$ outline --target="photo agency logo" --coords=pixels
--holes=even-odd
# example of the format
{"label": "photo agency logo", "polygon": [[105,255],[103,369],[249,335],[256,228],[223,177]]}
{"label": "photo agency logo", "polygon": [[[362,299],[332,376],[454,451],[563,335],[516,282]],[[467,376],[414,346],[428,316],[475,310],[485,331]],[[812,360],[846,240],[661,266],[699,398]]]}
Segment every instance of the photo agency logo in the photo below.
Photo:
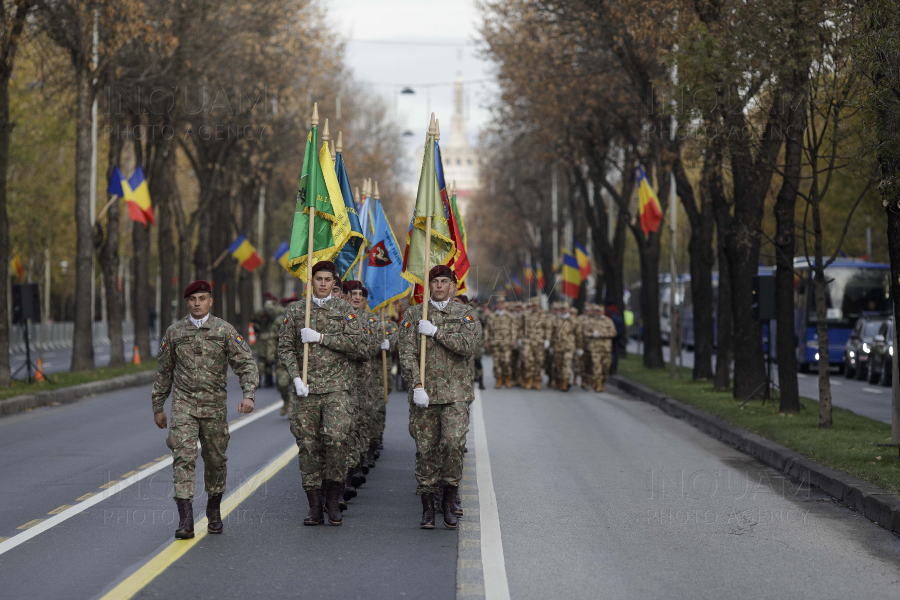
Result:
{"label": "photo agency logo", "polygon": [[[199,83],[190,85],[141,87],[125,89],[119,86],[106,86],[103,95],[108,124],[104,128],[104,135],[126,139],[182,139],[197,138],[204,141],[246,140],[261,139],[266,131],[267,124],[259,122],[261,116],[276,113],[277,105],[274,98],[270,98],[265,84],[249,88],[241,85],[230,86]],[[139,123],[133,122],[136,115],[141,116]]]}

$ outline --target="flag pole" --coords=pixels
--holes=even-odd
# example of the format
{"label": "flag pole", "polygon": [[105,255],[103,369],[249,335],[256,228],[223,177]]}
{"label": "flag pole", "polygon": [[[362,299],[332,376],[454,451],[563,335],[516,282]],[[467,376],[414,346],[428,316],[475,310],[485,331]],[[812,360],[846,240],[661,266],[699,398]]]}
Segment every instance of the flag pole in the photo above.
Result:
{"label": "flag pole", "polygon": [[[362,281],[363,260],[364,259],[360,258],[357,271],[357,280]],[[363,197],[365,197],[370,191],[367,185],[369,180],[364,180],[363,187]],[[363,232],[363,236],[365,236],[365,232]],[[362,207],[362,205],[359,206]]]}
{"label": "flag pole", "polygon": [[[314,234],[315,204],[314,202],[309,213],[308,234],[307,259],[306,295],[305,318],[305,329],[310,327],[312,289],[312,275],[314,244]],[[308,386],[309,382],[307,377],[308,371],[309,347],[308,343],[304,343],[304,347],[302,381]],[[317,107],[317,103],[314,103],[313,113],[311,119],[311,127],[316,127],[319,121]],[[313,145],[313,152],[317,151],[318,140],[314,140]]]}
{"label": "flag pole", "polygon": [[[385,404],[387,404],[389,392],[388,387],[388,378],[387,355],[387,351],[382,349],[383,369],[383,380],[384,398]],[[382,330],[383,334],[387,333],[385,329],[384,309],[383,307],[380,311],[380,315]]]}
{"label": "flag pole", "polygon": [[[428,320],[428,308],[430,297],[429,275],[430,269],[431,234],[432,224],[432,214],[426,215],[426,235],[425,260],[423,278],[423,301],[422,320]],[[424,389],[425,383],[426,340],[427,335],[421,334],[420,380]],[[436,129],[434,113],[432,113],[426,144],[435,135]]]}

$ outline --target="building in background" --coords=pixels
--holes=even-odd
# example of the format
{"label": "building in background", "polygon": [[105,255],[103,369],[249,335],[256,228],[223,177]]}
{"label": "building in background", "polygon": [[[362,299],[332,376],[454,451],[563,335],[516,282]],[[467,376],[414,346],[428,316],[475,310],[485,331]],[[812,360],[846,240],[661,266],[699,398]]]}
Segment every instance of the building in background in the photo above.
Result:
{"label": "building in background", "polygon": [[449,188],[452,181],[456,181],[458,203],[464,219],[467,211],[469,200],[480,185],[480,179],[481,157],[474,147],[470,146],[466,133],[466,117],[464,84],[462,74],[458,73],[456,79],[454,93],[454,112],[451,123],[450,135],[445,141],[442,137],[441,150],[446,182]]}

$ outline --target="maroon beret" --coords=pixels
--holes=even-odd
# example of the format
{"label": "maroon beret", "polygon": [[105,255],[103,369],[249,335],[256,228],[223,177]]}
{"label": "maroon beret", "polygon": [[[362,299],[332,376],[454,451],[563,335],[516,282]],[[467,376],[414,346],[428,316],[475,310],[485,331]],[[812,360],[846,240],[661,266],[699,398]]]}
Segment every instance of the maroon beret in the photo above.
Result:
{"label": "maroon beret", "polygon": [[357,280],[349,280],[343,283],[343,293],[347,294],[348,293],[354,290],[362,290],[363,288],[362,283]]}
{"label": "maroon beret", "polygon": [[293,302],[297,302],[299,300],[298,299],[295,293],[293,296],[287,297],[281,299],[281,303],[284,307],[285,306]]}
{"label": "maroon beret", "polygon": [[451,279],[454,283],[457,281],[455,273],[449,266],[445,265],[437,265],[430,270],[429,275],[429,282],[437,277],[446,277]]}
{"label": "maroon beret", "polygon": [[188,285],[184,292],[184,298],[187,298],[193,294],[203,292],[212,294],[212,287],[210,283],[204,280],[198,280]]}
{"label": "maroon beret", "polygon": [[367,289],[363,287],[360,288],[363,297],[366,298],[368,298],[369,294]]}
{"label": "maroon beret", "polygon": [[467,304],[469,303],[469,300],[467,296],[463,294],[456,295],[456,299],[460,300],[462,303]]}
{"label": "maroon beret", "polygon": [[264,300],[267,300],[278,301],[278,299],[273,293],[269,292],[265,292],[263,295]]}
{"label": "maroon beret", "polygon": [[334,263],[330,261],[320,261],[314,265],[312,269],[312,273],[313,275],[319,271],[325,271],[333,273],[331,274],[336,274],[336,267]]}

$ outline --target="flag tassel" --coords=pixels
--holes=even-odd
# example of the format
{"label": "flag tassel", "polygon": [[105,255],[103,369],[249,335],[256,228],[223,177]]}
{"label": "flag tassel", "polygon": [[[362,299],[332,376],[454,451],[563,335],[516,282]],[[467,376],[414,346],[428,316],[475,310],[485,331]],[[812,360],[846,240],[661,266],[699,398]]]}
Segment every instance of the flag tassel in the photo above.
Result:
{"label": "flag tassel", "polygon": [[[430,297],[429,272],[430,272],[431,233],[432,225],[432,215],[426,216],[426,237],[424,277],[423,294],[423,302],[422,319],[427,321],[428,315],[428,308]],[[420,376],[421,383],[424,389],[425,383],[426,340],[427,335],[421,334],[421,341]]]}

